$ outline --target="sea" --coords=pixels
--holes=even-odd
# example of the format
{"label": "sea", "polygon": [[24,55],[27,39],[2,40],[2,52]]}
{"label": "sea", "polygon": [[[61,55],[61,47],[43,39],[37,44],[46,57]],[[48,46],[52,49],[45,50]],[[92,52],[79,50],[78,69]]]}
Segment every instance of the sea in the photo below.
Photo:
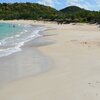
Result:
{"label": "sea", "polygon": [[44,31],[46,29],[42,26],[28,25],[24,24],[23,26],[23,24],[7,23],[0,23],[0,57],[2,57],[10,55],[17,52],[22,51],[21,47],[27,42],[28,42],[42,35],[39,34],[40,31]]}

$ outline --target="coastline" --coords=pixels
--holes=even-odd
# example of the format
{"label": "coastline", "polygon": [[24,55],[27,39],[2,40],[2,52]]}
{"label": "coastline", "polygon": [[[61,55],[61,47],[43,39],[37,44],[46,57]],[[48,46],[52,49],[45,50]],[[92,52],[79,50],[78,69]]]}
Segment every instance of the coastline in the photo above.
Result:
{"label": "coastline", "polygon": [[[100,30],[96,25],[80,24],[74,25],[70,24],[66,25],[60,25],[49,23],[40,23],[36,22],[35,24],[47,25],[45,26],[48,27],[55,28],[52,30],[48,30],[44,31],[44,38],[56,41],[56,42],[50,45],[48,44],[40,46],[36,46],[37,50],[41,52],[44,56],[45,55],[53,61],[53,66],[52,64],[51,66],[52,62],[49,64],[43,64],[48,65],[49,65],[54,68],[50,71],[38,75],[25,78],[20,80],[16,80],[11,83],[8,84],[0,89],[0,100],[15,100],[16,97],[16,100],[44,100],[72,100],[95,100],[93,99],[99,100],[100,98],[99,89],[100,85],[100,81],[99,77],[100,73],[99,69],[100,63],[99,64],[100,54],[99,55],[100,49],[99,45],[100,41]],[[30,62],[30,58],[33,48],[31,43],[31,54],[30,51],[22,55],[29,57],[28,59]],[[23,63],[23,64],[28,60],[24,60],[19,55],[18,60],[22,59]],[[26,48],[28,49],[30,48],[26,46],[30,44],[25,44],[27,45],[22,48]],[[23,23],[32,23],[34,22],[27,21]],[[50,34],[55,34],[53,35],[48,35]],[[32,43],[32,42],[33,41],[29,42]]]}
{"label": "coastline", "polygon": [[[47,56],[43,54],[42,53],[42,52],[37,49],[37,47],[47,45],[52,44],[55,42],[51,40],[44,37],[43,34],[43,30],[38,32],[39,36],[41,33],[41,36],[34,38],[31,40],[25,43],[24,44],[22,47],[20,47],[22,50],[11,54],[3,57],[0,57],[0,65],[1,63],[0,70],[0,89],[3,86],[5,86],[10,83],[16,80],[20,80],[27,77],[34,76],[39,75],[37,74],[43,73],[51,69],[53,65],[53,61]],[[15,22],[14,22],[14,24],[19,24]],[[9,20],[8,23],[11,23]],[[26,23],[22,23],[20,24],[24,24]],[[37,26],[39,26],[38,24]]]}

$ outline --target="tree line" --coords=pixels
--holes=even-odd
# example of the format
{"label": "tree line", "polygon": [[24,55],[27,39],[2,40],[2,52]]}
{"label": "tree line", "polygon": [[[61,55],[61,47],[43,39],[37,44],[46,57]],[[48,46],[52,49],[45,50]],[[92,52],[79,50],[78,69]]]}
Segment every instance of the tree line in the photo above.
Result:
{"label": "tree line", "polygon": [[53,8],[46,6],[35,3],[31,3],[27,2],[25,3],[0,3],[0,20],[7,20],[20,19],[35,20],[41,20],[56,21],[62,23],[78,22],[85,23],[83,22],[92,23],[96,23],[100,24],[100,11],[91,11],[83,9],[82,9],[78,7],[73,6],[65,8],[59,11]]}

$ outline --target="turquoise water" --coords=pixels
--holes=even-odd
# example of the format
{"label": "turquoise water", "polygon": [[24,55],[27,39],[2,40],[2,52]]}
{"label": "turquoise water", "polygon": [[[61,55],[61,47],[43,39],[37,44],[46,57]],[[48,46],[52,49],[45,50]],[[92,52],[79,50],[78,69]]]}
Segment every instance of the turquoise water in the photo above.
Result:
{"label": "turquoise water", "polygon": [[23,27],[19,25],[15,24],[4,23],[0,23],[0,39],[1,39],[12,36],[13,35],[17,34],[17,33],[22,31]]}
{"label": "turquoise water", "polygon": [[19,51],[22,51],[21,47],[27,42],[28,42],[40,36],[38,33],[41,31],[45,30],[44,27],[40,26],[27,25],[23,24],[25,25],[21,24],[16,24],[4,23],[0,23],[0,57],[8,56],[9,55],[15,53]]}

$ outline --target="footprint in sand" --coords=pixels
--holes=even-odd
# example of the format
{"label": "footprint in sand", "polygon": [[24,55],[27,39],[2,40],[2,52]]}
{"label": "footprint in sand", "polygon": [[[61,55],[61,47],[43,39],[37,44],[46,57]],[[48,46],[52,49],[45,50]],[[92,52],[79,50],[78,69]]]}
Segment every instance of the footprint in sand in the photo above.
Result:
{"label": "footprint in sand", "polygon": [[91,82],[88,83],[90,87],[100,88],[100,81],[97,81],[93,83]]}

